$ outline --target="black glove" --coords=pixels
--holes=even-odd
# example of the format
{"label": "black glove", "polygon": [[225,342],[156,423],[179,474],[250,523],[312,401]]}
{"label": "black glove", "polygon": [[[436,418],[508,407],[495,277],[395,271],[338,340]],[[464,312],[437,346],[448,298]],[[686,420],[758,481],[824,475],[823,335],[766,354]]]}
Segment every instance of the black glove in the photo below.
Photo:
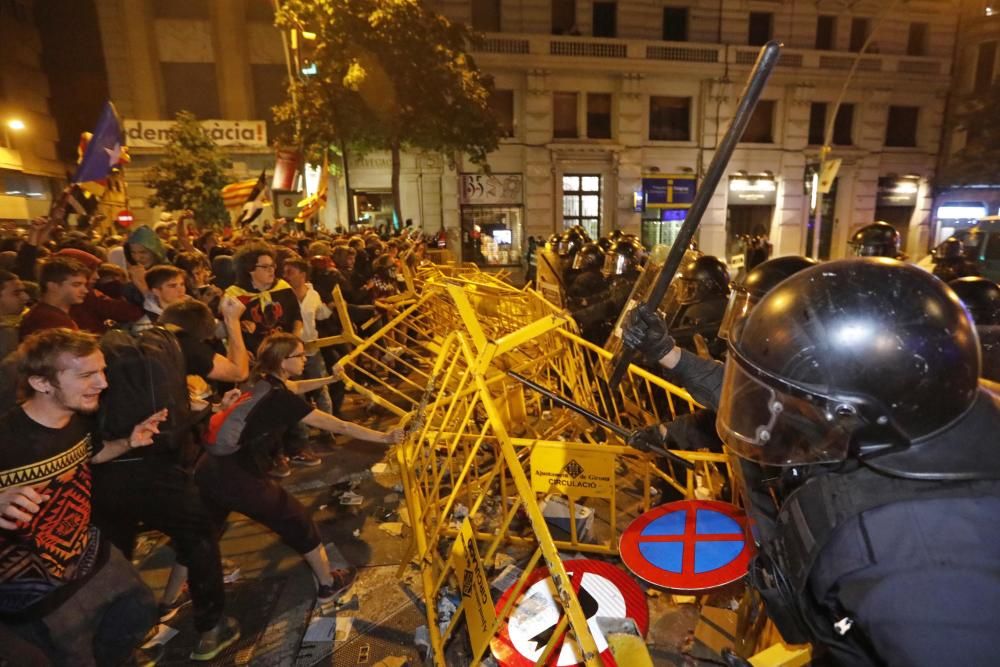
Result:
{"label": "black glove", "polygon": [[632,431],[627,440],[627,445],[644,452],[649,452],[652,447],[662,449],[666,449],[666,445],[667,437],[665,428],[661,431],[661,424],[655,424]]}
{"label": "black glove", "polygon": [[675,341],[669,333],[665,322],[660,314],[652,307],[642,304],[633,309],[628,316],[622,332],[622,341],[625,346],[641,354],[646,365],[657,366],[661,358],[670,352],[675,346]]}

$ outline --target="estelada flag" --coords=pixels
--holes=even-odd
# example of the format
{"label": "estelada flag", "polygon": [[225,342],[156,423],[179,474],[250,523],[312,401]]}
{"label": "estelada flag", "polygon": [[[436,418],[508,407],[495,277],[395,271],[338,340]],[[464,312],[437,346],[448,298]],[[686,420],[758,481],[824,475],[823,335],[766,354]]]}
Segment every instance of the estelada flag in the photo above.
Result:
{"label": "estelada flag", "polygon": [[322,211],[327,201],[328,171],[327,159],[324,159],[319,185],[316,193],[305,198],[297,203],[300,210],[295,218],[295,222],[300,223],[305,221]]}
{"label": "estelada flag", "polygon": [[225,185],[221,191],[225,207],[228,209],[240,209],[247,201],[259,179],[249,179]]}
{"label": "estelada flag", "polygon": [[243,204],[241,213],[236,221],[237,226],[247,225],[258,217],[261,213],[264,206],[270,204],[269,190],[267,184],[265,171],[262,171],[259,177],[248,195],[245,203]]}

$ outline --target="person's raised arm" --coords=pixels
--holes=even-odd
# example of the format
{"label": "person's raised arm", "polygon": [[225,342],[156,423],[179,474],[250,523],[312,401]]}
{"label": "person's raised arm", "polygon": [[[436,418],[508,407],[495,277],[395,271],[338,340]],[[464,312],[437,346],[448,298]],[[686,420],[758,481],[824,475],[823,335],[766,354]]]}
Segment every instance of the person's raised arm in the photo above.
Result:
{"label": "person's raised arm", "polygon": [[227,355],[223,356],[219,354],[214,355],[212,368],[208,375],[208,379],[226,382],[242,382],[249,376],[249,355],[246,348],[240,322],[240,318],[246,307],[237,299],[231,296],[224,296],[220,302],[219,308],[222,315],[227,337]]}

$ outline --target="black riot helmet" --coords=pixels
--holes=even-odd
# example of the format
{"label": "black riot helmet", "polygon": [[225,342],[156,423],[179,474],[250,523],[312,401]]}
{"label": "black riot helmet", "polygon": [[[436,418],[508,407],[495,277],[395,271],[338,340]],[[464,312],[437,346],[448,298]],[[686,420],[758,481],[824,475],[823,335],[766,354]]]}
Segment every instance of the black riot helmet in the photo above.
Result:
{"label": "black riot helmet", "polygon": [[971,276],[952,280],[948,284],[967,308],[975,324],[979,327],[1000,325],[1000,286],[986,278]]}
{"label": "black riot helmet", "polygon": [[608,237],[600,237],[596,242],[604,253],[610,251],[613,246],[614,242]]}
{"label": "black riot helmet", "polygon": [[553,252],[557,252],[558,246],[561,236],[558,234],[553,233],[553,234],[549,236],[546,242],[545,248]]}
{"label": "black riot helmet", "polygon": [[578,229],[574,228],[563,233],[559,240],[557,248],[558,255],[563,258],[572,257],[577,253],[586,241],[585,237]]}
{"label": "black riot helmet", "polygon": [[623,238],[614,244],[611,250],[606,254],[602,273],[607,277],[619,276],[638,271],[645,262],[646,254],[645,249],[635,238]]}
{"label": "black riot helmet", "polygon": [[934,262],[938,262],[942,260],[956,260],[965,258],[965,249],[961,241],[955,237],[949,237],[935,248],[932,254],[932,258]]}
{"label": "black riot helmet", "polygon": [[728,306],[718,332],[720,338],[727,339],[733,331],[737,330],[755,306],[766,293],[793,274],[817,264],[816,260],[800,256],[783,256],[762,262],[748,272],[741,281],[733,286]]}
{"label": "black riot helmet", "polygon": [[594,242],[587,242],[576,254],[573,260],[571,269],[583,272],[594,271],[601,271],[603,267],[605,258],[605,254],[598,243]]}
{"label": "black riot helmet", "polygon": [[955,453],[954,440],[946,434],[961,431],[965,414],[976,415],[980,362],[979,343],[971,320],[948,286],[920,268],[884,257],[834,261],[799,271],[764,296],[738,331],[731,337],[717,422],[718,433],[735,454],[761,464],[788,466],[836,462],[851,457],[864,459],[867,465],[887,473],[913,477],[946,478],[955,473]]}
{"label": "black riot helmet", "polygon": [[858,230],[851,238],[849,245],[851,246],[853,255],[863,257],[881,257],[898,258],[901,253],[901,239],[898,231],[887,222],[877,221]]}
{"label": "black riot helmet", "polygon": [[702,255],[696,259],[683,265],[677,275],[678,295],[679,303],[683,305],[703,302],[716,297],[724,297],[728,295],[730,279],[727,265],[716,257],[709,255]]}

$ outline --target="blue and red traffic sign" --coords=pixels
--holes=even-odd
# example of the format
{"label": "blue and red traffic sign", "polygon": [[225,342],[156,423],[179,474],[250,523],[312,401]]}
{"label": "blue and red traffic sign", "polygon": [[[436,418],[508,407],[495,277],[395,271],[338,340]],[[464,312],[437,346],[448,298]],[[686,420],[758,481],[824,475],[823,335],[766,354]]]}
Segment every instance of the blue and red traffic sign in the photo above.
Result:
{"label": "blue and red traffic sign", "polygon": [[633,521],[622,534],[619,547],[622,561],[635,575],[652,584],[666,588],[684,591],[700,591],[728,584],[744,576],[754,552],[753,542],[747,538],[745,514],[737,506],[716,501],[685,500],[665,504],[646,512]]}

